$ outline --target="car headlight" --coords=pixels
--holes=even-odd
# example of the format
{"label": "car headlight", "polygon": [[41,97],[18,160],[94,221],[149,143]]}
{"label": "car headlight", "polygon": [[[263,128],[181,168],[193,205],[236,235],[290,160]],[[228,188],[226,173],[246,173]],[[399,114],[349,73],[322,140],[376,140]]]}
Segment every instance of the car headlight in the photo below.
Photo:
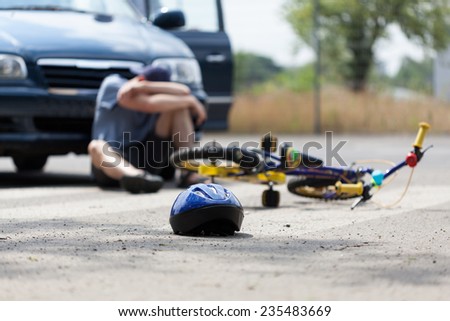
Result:
{"label": "car headlight", "polygon": [[21,57],[13,55],[4,54],[0,54],[0,79],[23,79],[27,78],[27,70],[25,62]]}
{"label": "car headlight", "polygon": [[156,59],[152,64],[152,66],[165,68],[170,71],[171,75],[171,81],[182,83],[188,85],[196,85],[198,86],[202,84],[202,78],[200,68],[197,60],[190,58],[163,58],[161,59]]}

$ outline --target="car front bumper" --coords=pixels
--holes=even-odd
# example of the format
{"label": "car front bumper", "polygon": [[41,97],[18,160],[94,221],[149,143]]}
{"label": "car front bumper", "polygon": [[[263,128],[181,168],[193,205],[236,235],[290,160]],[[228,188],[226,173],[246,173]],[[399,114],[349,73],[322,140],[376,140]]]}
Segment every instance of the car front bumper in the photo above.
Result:
{"label": "car front bumper", "polygon": [[[49,92],[48,90],[30,87],[0,87],[0,156],[9,156],[29,154],[61,155],[73,152],[79,154],[85,154],[91,137],[92,122],[95,111],[95,101],[97,90],[62,90],[56,93]],[[196,90],[192,92],[202,103],[206,103],[206,96],[203,90]]]}
{"label": "car front bumper", "polygon": [[43,89],[26,87],[0,87],[0,156],[12,156],[18,154],[65,154],[70,152],[81,153],[86,153],[86,148],[90,138],[90,134],[95,107],[95,101],[96,91],[92,91],[79,95],[64,95],[52,94]]}

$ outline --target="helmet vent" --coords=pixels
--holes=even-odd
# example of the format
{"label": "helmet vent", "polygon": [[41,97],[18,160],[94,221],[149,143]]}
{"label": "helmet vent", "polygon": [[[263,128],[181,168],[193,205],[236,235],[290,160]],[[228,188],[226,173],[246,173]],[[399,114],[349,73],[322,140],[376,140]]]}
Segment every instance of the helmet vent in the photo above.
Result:
{"label": "helmet vent", "polygon": [[203,197],[206,195],[199,190],[197,190],[193,193],[199,196]]}

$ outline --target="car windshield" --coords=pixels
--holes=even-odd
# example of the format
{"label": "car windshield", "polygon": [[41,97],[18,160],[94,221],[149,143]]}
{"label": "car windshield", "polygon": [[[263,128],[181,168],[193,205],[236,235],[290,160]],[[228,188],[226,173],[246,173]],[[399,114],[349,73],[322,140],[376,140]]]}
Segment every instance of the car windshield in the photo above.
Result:
{"label": "car windshield", "polygon": [[0,10],[37,10],[60,11],[71,11],[102,14],[111,15],[118,15],[127,16],[133,18],[140,18],[139,14],[129,2],[128,0],[2,0],[0,3]]}

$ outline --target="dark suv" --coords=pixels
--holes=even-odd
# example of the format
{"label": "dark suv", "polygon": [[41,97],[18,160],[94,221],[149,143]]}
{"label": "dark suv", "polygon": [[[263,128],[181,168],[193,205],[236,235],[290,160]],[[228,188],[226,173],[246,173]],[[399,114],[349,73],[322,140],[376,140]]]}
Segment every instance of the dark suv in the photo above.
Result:
{"label": "dark suv", "polygon": [[[89,141],[97,91],[104,77],[114,72],[131,78],[130,68],[149,64],[169,66],[172,72],[172,80],[187,84],[198,98],[209,105],[209,121],[206,128],[226,129],[226,115],[231,102],[231,52],[229,42],[223,28],[220,0],[179,1],[147,0],[99,0],[91,1],[69,0],[8,0],[0,2],[0,156],[11,156],[18,170],[37,170],[43,168],[49,155],[65,154],[71,152],[79,154],[86,153],[86,147]],[[197,28],[195,21],[189,22],[193,19],[209,6],[216,16],[202,21]],[[209,98],[205,93],[202,82],[202,76]],[[171,1],[179,6],[171,6]],[[147,20],[142,13],[152,21]]]}
{"label": "dark suv", "polygon": [[206,129],[217,130],[226,130],[228,113],[232,103],[232,53],[229,38],[225,31],[221,0],[132,0],[142,12],[150,21],[158,22],[162,12],[181,11],[185,18],[185,25],[179,28],[166,28],[169,32],[181,39],[190,47],[200,65],[202,74],[204,88],[208,96],[209,115]]}

